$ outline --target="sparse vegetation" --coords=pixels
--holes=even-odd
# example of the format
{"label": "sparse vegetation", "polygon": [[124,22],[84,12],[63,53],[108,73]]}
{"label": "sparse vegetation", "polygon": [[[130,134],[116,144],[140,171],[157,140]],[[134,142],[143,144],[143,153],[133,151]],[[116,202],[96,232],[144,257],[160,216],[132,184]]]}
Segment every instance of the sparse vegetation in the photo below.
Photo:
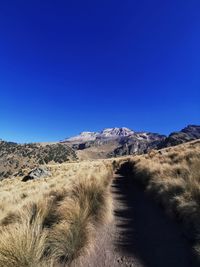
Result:
{"label": "sparse vegetation", "polygon": [[172,217],[177,219],[183,226],[184,233],[193,243],[196,251],[200,259],[200,139],[189,143],[180,145],[175,147],[168,148],[158,151],[152,151],[148,154],[140,156],[122,158],[114,165],[119,168],[121,172],[136,180],[144,186],[147,192],[151,194],[154,199],[162,205],[168,214]]}
{"label": "sparse vegetation", "polygon": [[24,174],[24,170],[29,169],[29,170],[37,166],[42,164],[55,163],[62,163],[70,161],[74,161],[78,159],[77,158],[75,151],[71,148],[65,144],[58,144],[60,143],[52,144],[19,144],[11,142],[0,141],[0,180],[5,178],[9,178],[13,175],[17,175],[21,172],[22,176]]}
{"label": "sparse vegetation", "polygon": [[161,205],[171,217],[175,218],[182,224],[185,235],[193,242],[196,253],[200,256],[200,161],[200,139],[186,144],[160,150],[151,150],[148,154],[136,156],[94,161],[88,161],[77,163],[48,164],[46,168],[50,175],[22,183],[22,177],[18,176],[0,181],[0,267],[14,266],[19,267],[55,267],[59,265],[68,266],[72,263],[76,264],[81,256],[90,252],[97,227],[106,223],[112,218],[112,200],[110,192],[110,184],[113,176],[111,171],[118,169],[123,173],[143,185],[146,191]]}
{"label": "sparse vegetation", "polygon": [[53,175],[49,177],[38,180],[33,180],[23,183],[20,177],[1,181],[0,188],[0,267],[6,267],[10,266],[21,267],[29,267],[56,266],[61,263],[67,266],[90,248],[95,232],[97,226],[101,225],[110,219],[112,215],[112,204],[109,187],[112,177],[112,169],[111,164],[101,161],[86,163],[77,163],[54,165],[47,165]]}

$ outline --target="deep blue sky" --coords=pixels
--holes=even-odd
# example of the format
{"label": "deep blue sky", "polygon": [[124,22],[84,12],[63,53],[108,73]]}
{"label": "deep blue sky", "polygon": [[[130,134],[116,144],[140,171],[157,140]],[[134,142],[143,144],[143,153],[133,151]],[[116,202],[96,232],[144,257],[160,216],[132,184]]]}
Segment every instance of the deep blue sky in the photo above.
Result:
{"label": "deep blue sky", "polygon": [[0,138],[21,142],[36,141],[49,141],[58,140],[85,130],[99,130],[106,127],[126,126],[136,130],[143,130],[166,133],[183,128],[186,124],[200,124],[200,4],[199,0],[194,1],[172,0],[163,1],[159,0],[93,1],[72,1],[5,0],[0,2]]}

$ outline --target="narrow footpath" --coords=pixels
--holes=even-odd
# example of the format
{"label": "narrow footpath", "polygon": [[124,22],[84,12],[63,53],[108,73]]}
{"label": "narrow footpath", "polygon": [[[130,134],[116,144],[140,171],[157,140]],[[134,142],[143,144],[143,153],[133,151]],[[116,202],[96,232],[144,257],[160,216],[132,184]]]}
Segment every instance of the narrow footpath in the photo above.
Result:
{"label": "narrow footpath", "polygon": [[191,247],[185,239],[180,229],[179,225],[169,219],[161,208],[148,197],[140,186],[134,183],[132,179],[118,175],[116,175],[113,181],[111,189],[113,197],[114,207],[114,217],[111,223],[98,232],[94,251],[90,256],[83,259],[82,264],[85,267],[144,267],[198,267],[193,261],[194,257],[192,254]]}

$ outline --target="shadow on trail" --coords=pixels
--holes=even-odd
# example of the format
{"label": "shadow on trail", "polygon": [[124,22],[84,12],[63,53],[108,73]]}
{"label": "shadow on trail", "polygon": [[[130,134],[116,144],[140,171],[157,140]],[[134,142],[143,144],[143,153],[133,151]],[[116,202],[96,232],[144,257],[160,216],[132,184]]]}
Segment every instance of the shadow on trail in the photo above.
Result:
{"label": "shadow on trail", "polygon": [[155,203],[144,193],[143,189],[129,178],[118,175],[114,180],[112,187],[113,195],[120,207],[116,207],[114,212],[116,217],[117,227],[120,233],[120,237],[115,244],[118,249],[122,250],[124,254],[133,255],[139,259],[144,266],[149,267],[193,267],[198,265],[194,263],[194,257],[192,254],[191,247],[182,235],[179,225],[178,225],[167,217],[162,209]]}

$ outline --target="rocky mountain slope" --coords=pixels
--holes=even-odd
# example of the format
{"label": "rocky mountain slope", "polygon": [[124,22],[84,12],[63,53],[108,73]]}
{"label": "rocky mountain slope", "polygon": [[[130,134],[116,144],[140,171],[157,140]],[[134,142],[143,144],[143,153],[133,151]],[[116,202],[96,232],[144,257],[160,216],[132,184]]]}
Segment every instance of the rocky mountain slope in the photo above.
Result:
{"label": "rocky mountain slope", "polygon": [[167,138],[163,140],[164,141],[160,143],[159,148],[169,147],[172,146],[187,142],[200,138],[200,126],[196,125],[189,125],[180,131],[171,133]]}
{"label": "rocky mountain slope", "polygon": [[174,132],[167,136],[155,133],[145,132],[136,132],[128,128],[123,127],[121,128],[107,128],[100,132],[83,132],[79,135],[65,140],[61,143],[65,143],[77,150],[81,158],[90,158],[91,156],[97,158],[109,157],[113,157],[125,155],[140,154],[145,153],[153,149],[159,149],[165,147],[177,145],[186,142],[194,140],[200,138],[200,126],[194,125],[188,125],[187,127],[178,132]]}
{"label": "rocky mountain slope", "polygon": [[79,151],[82,150],[87,153],[88,152],[94,156],[96,152],[98,153],[98,157],[110,157],[131,154],[139,153],[143,153],[147,151],[147,149],[154,148],[155,146],[166,138],[166,136],[154,133],[144,132],[137,132],[125,127],[121,128],[109,128],[105,129],[100,132],[83,132],[79,135],[62,141],[62,143],[65,143],[69,145],[73,148]]}
{"label": "rocky mountain slope", "polygon": [[124,139],[120,141],[119,145],[115,150],[108,155],[111,156],[121,156],[125,155],[142,154],[148,152],[149,150],[156,149],[159,144],[166,138],[164,135],[161,135],[153,133],[139,133]]}
{"label": "rocky mountain slope", "polygon": [[0,179],[11,177],[13,175],[21,173],[23,174],[23,169],[31,169],[39,165],[45,164],[51,162],[61,163],[64,162],[77,159],[75,151],[71,148],[65,144],[49,144],[45,145],[37,144],[19,144],[11,142],[0,141]]}

